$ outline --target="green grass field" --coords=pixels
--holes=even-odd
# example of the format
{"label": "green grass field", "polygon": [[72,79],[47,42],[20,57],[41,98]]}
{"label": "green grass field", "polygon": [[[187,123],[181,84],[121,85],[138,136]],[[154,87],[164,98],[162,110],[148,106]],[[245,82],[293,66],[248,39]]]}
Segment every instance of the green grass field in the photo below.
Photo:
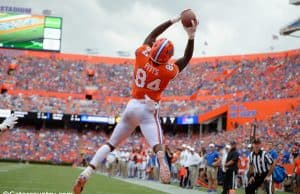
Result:
{"label": "green grass field", "polygon": [[43,36],[43,27],[42,25],[40,26],[36,26],[29,29],[26,29],[18,31],[8,33],[0,35],[0,46],[2,47],[17,48],[36,49],[40,49],[42,48]]}
{"label": "green grass field", "polygon": [[[5,20],[3,19],[7,19],[7,22],[3,21],[0,22],[2,26],[0,29],[0,47],[16,48],[35,49],[42,49],[42,46],[44,34],[44,23],[43,18],[33,16],[28,18],[19,18],[14,14],[0,14],[0,19]],[[18,25],[12,25],[12,22],[18,23]],[[14,22],[11,21],[8,19],[12,19],[13,21]]]}
{"label": "green grass field", "polygon": [[[81,170],[69,167],[46,165],[18,164],[16,163],[0,163],[0,194],[1,194],[5,191],[24,192],[56,192],[57,194],[60,192],[72,192],[72,186],[76,178],[79,174]],[[87,184],[83,194],[163,194],[163,192],[152,190],[147,188],[124,182],[105,176],[97,175],[93,175]]]}
{"label": "green grass field", "polygon": [[0,42],[4,43],[11,42],[19,42],[31,40],[43,38],[43,25],[38,25],[40,26],[33,26],[27,29],[18,30],[1,34],[0,38]]}
{"label": "green grass field", "polygon": [[[59,192],[67,194],[72,192],[72,186],[75,180],[81,171],[80,169],[76,169],[71,167],[48,165],[24,164],[0,162],[0,194],[9,194],[4,191],[25,192],[50,192],[59,194]],[[83,194],[163,194],[163,192],[158,191],[114,179],[109,177],[96,174],[91,177],[84,190]],[[238,189],[236,194],[243,194],[245,193],[244,189]],[[291,194],[291,193],[276,191],[275,194]],[[221,193],[222,189],[220,186],[217,193]],[[205,192],[206,189],[201,188],[198,190]]]}

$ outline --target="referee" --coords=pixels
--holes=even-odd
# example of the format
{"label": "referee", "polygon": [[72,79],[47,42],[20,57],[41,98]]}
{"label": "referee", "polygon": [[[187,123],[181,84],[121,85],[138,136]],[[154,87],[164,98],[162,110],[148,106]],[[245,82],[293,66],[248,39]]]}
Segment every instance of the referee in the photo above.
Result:
{"label": "referee", "polygon": [[250,153],[249,158],[250,165],[249,166],[249,170],[250,176],[249,180],[248,185],[245,190],[246,190],[246,194],[255,194],[255,191],[261,186],[263,186],[264,191],[268,194],[272,194],[272,174],[275,164],[272,158],[267,152],[262,150],[261,147],[261,143],[260,139],[255,139],[253,142],[253,151]]}

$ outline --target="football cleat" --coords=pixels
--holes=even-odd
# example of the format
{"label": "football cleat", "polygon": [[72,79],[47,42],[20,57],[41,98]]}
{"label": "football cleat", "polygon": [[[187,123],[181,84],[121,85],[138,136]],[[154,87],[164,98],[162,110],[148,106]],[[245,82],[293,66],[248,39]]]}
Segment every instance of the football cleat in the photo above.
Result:
{"label": "football cleat", "polygon": [[171,175],[170,170],[165,157],[165,153],[163,151],[159,151],[158,153],[157,151],[157,156],[159,163],[159,173],[160,181],[165,184],[166,184],[170,183]]}
{"label": "football cleat", "polygon": [[73,190],[74,194],[79,194],[81,193],[83,189],[85,184],[87,181],[86,177],[82,175],[80,175],[77,179],[73,187]]}

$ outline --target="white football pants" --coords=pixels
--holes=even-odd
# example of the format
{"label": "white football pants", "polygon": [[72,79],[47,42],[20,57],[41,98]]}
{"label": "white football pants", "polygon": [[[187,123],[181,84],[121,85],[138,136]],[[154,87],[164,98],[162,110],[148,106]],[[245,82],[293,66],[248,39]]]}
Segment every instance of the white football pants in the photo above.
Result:
{"label": "white football pants", "polygon": [[163,144],[163,136],[159,118],[158,115],[159,104],[149,99],[131,99],[128,103],[125,110],[121,116],[121,120],[116,126],[110,138],[109,143],[115,147],[119,146],[122,142],[127,139],[137,126],[140,126],[142,132],[151,147],[152,147],[158,144]]}

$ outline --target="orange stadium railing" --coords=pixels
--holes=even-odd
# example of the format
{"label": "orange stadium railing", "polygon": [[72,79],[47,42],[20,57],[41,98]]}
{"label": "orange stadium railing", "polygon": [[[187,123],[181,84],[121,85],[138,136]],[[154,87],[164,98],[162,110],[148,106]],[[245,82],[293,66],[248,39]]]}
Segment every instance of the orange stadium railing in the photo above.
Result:
{"label": "orange stadium railing", "polygon": [[[31,51],[18,51],[19,55],[24,55],[38,57],[46,58],[53,57],[61,59],[75,60],[79,60],[88,62],[92,64],[102,63],[109,64],[134,64],[134,59],[132,58],[113,57],[99,56],[94,56],[74,54],[58,53],[49,52]],[[295,55],[300,53],[300,49],[296,49],[294,50],[284,51],[280,52],[266,53],[251,54],[241,55],[219,56],[205,57],[195,57],[189,62],[192,64],[197,64],[203,62],[210,62],[227,61],[225,60],[232,61],[240,61],[241,59],[246,60],[255,60],[259,59],[261,60],[270,57],[276,58],[281,57],[285,57]],[[9,49],[5,49],[1,48],[0,51],[12,52],[13,50]]]}

